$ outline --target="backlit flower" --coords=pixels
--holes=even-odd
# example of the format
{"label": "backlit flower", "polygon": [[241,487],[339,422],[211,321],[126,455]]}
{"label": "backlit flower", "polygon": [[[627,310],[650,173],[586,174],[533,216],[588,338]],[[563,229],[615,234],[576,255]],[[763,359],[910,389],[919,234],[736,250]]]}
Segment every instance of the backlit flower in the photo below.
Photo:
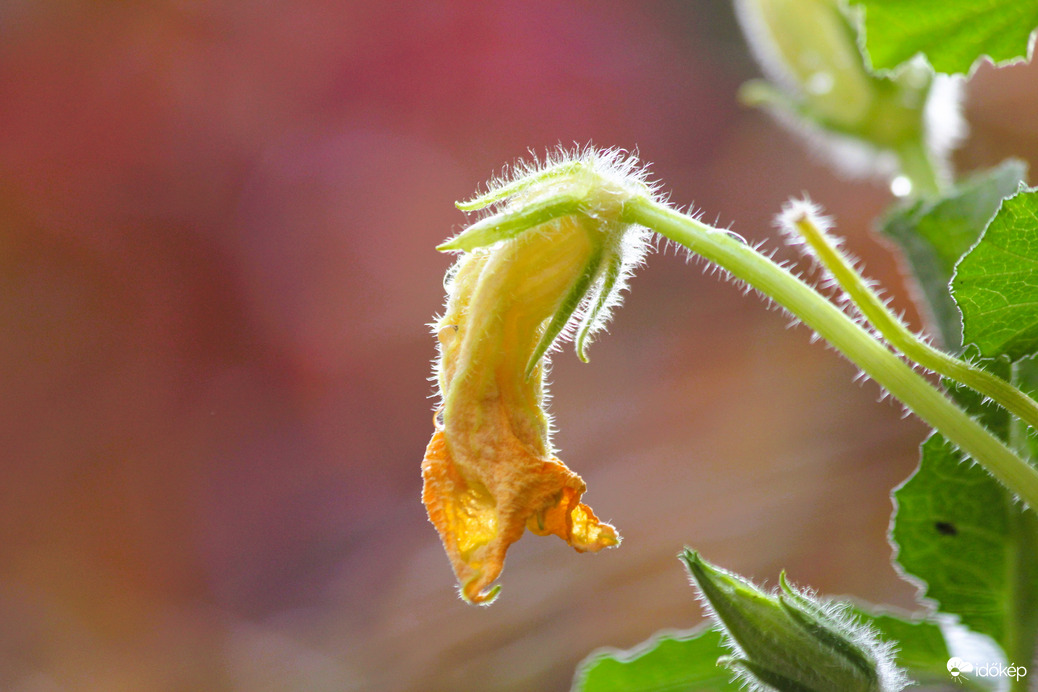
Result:
{"label": "backlit flower", "polygon": [[439,343],[437,374],[441,403],[422,467],[424,483],[423,498],[429,517],[439,532],[466,601],[487,604],[499,589],[487,589],[501,573],[507,548],[529,530],[538,535],[556,535],[582,553],[620,544],[618,533],[581,502],[585,482],[554,455],[550,442],[543,386],[546,352],[580,323],[575,340],[582,359],[586,340],[604,321],[633,265],[642,257],[643,231],[620,222],[624,200],[651,193],[634,170],[632,159],[590,151],[533,169],[498,187],[463,209],[494,205],[499,209],[440,248],[465,251],[448,274],[446,311],[434,326]]}

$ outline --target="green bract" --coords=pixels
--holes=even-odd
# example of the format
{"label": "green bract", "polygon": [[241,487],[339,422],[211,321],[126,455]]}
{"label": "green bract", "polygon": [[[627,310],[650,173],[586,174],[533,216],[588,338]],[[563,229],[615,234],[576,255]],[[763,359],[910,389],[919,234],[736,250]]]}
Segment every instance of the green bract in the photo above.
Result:
{"label": "green bract", "polygon": [[873,630],[847,615],[844,608],[821,602],[791,587],[782,574],[779,593],[766,593],[745,579],[714,566],[702,559],[696,551],[686,549],[682,556],[697,589],[729,641],[733,656],[718,661],[732,668],[754,689],[788,692],[885,692],[903,689],[908,680],[894,663],[891,645],[881,641]]}

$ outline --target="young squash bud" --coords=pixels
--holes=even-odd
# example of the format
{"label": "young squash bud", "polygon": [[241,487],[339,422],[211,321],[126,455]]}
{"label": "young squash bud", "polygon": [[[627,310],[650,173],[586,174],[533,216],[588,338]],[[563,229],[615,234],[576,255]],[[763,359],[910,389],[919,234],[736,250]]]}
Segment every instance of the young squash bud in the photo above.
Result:
{"label": "young squash bud", "polygon": [[779,593],[766,593],[745,579],[716,567],[702,559],[696,551],[686,549],[681,556],[699,593],[719,627],[727,637],[733,655],[717,662],[731,667],[751,690],[791,692],[895,692],[906,687],[908,677],[894,664],[892,646],[881,641],[870,628],[855,621],[838,606],[818,601],[812,595],[792,589],[782,574]]}

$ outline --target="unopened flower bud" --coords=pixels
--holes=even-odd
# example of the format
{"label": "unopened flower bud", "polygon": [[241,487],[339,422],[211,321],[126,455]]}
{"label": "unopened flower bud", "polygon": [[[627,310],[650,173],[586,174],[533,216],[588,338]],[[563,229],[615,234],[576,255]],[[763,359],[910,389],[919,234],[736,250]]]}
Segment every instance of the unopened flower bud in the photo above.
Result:
{"label": "unopened flower bud", "polygon": [[701,596],[720,629],[725,633],[733,655],[718,662],[730,666],[752,690],[776,690],[782,692],[890,692],[903,689],[907,682],[906,675],[893,663],[892,645],[880,641],[871,628],[856,621],[841,606],[820,601],[807,593],[793,589],[782,574],[779,593],[767,593],[741,577],[716,567],[702,559],[697,552],[686,549],[682,557]]}
{"label": "unopened flower bud", "polygon": [[942,178],[948,152],[964,131],[958,100],[959,80],[934,76],[925,63],[908,63],[892,74],[876,75],[869,71],[858,43],[856,28],[837,0],[736,0],[736,10],[748,41],[769,82],[754,80],[744,85],[740,96],[749,104],[766,106],[784,122],[814,137],[837,165],[849,173],[877,172],[887,175],[900,171],[921,186],[934,185]]}

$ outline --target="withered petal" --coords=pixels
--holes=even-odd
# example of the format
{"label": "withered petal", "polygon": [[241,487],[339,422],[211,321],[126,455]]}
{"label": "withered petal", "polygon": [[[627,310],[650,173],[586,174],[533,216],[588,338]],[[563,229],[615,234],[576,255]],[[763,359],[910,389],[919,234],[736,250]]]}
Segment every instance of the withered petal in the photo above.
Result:
{"label": "withered petal", "polygon": [[600,522],[589,507],[579,502],[585,488],[583,480],[557,459],[536,459],[518,444],[508,446],[508,451],[522,459],[498,458],[493,465],[464,467],[455,461],[443,431],[437,431],[428,445],[422,466],[424,483],[423,498],[430,519],[437,529],[461,587],[462,596],[471,603],[485,604],[494,599],[498,589],[485,590],[501,573],[508,547],[521,538],[526,527],[538,535],[557,535],[581,553],[619,544],[620,539],[612,525]]}

